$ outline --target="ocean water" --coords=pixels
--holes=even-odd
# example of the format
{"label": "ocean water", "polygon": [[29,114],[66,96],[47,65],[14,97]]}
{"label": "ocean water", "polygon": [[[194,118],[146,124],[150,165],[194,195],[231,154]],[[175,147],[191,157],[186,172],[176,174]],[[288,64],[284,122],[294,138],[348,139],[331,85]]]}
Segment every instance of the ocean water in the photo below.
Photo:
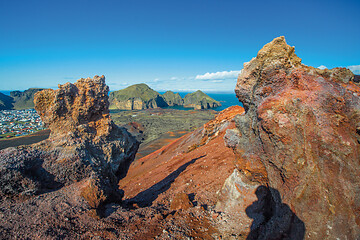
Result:
{"label": "ocean water", "polygon": [[242,106],[244,105],[240,102],[239,101],[236,96],[235,93],[207,93],[207,95],[218,101],[222,104],[222,106],[215,108],[214,109],[214,110],[219,111],[221,111],[231,106],[239,105]]}
{"label": "ocean water", "polygon": [[[205,92],[207,95],[220,102],[222,106],[216,108],[212,108],[212,110],[219,111],[221,111],[231,106],[238,105],[243,106],[241,102],[237,99],[235,93],[207,93]],[[168,108],[183,110],[191,110],[194,108],[185,108],[182,106],[173,106],[175,107],[170,107]],[[182,98],[187,94],[191,92],[179,92],[179,93]],[[165,92],[160,92],[158,93],[162,94]]]}

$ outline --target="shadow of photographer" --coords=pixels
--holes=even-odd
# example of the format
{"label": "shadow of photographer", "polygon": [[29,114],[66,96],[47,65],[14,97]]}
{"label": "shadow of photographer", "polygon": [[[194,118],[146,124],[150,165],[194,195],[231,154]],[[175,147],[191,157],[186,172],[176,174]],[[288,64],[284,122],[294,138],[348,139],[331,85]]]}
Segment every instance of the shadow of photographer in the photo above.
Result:
{"label": "shadow of photographer", "polygon": [[258,199],[258,200],[252,203],[245,211],[248,216],[253,219],[250,232],[246,240],[284,240],[282,239],[300,240],[304,239],[305,233],[305,224],[291,211],[290,207],[282,202],[280,194],[278,190],[264,186],[259,186],[255,193]]}

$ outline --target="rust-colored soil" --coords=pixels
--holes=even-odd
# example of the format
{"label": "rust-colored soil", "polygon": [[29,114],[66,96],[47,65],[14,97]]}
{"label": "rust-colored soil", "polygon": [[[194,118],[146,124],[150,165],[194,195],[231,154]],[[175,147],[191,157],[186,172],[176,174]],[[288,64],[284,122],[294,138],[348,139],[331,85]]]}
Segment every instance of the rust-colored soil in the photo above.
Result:
{"label": "rust-colored soil", "polygon": [[180,137],[181,137],[189,132],[187,131],[182,130],[178,131],[171,131],[164,134],[158,139],[155,140],[147,144],[141,144],[135,158],[135,160],[137,160],[148,155],[161,148],[169,144]]}
{"label": "rust-colored soil", "polygon": [[212,122],[213,126],[227,123],[226,127],[220,130],[205,144],[201,145],[204,138],[209,139],[207,131],[201,128],[178,139],[147,156],[137,160],[132,164],[126,177],[119,182],[119,188],[125,190],[125,199],[126,201],[135,203],[140,206],[149,206],[155,203],[168,204],[177,193],[183,192],[189,195],[192,201],[196,205],[214,205],[217,198],[216,192],[220,189],[227,177],[231,174],[235,167],[234,162],[235,157],[233,151],[225,146],[223,138],[227,129],[234,128],[235,124],[227,117],[230,113],[232,118],[237,114],[242,114],[244,109],[235,107],[233,112],[228,112]]}

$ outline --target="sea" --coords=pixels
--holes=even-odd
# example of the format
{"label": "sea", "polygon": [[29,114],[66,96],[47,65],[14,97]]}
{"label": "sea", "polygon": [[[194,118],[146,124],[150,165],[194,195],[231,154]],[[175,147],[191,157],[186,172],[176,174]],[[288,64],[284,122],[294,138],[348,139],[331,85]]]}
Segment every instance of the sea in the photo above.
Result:
{"label": "sea", "polygon": [[[231,106],[238,105],[243,106],[241,102],[237,99],[235,93],[229,92],[216,93],[216,92],[209,93],[205,92],[207,95],[220,102],[222,106],[216,108],[212,108],[212,110],[219,111],[221,111]],[[186,108],[182,106],[173,106],[175,107],[170,107],[168,108],[183,110],[191,110],[194,108]],[[187,94],[192,92],[179,92],[179,93],[182,98]],[[9,95],[10,97],[10,92],[12,91],[4,91],[0,90],[0,92],[6,95]],[[166,93],[164,92],[158,92],[161,94]]]}
{"label": "sea", "polygon": [[[219,111],[221,111],[231,106],[233,106],[238,105],[243,106],[242,104],[237,98],[234,92],[233,93],[229,92],[223,93],[217,93],[211,92],[213,93],[203,92],[205,93],[212,98],[220,102],[222,106],[216,108],[212,108],[212,110]],[[193,108],[186,108],[182,106],[173,106],[175,107],[170,107],[168,108],[183,110],[193,110]],[[190,93],[192,92],[179,92],[179,95],[183,98],[184,98],[186,94]],[[166,93],[164,92],[158,92],[161,94]]]}

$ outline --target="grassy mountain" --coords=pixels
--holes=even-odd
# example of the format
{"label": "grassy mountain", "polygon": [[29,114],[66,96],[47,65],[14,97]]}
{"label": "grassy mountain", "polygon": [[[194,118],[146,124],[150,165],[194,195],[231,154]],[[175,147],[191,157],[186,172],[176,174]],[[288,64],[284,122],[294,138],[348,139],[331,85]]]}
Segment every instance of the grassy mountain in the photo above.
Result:
{"label": "grassy mountain", "polygon": [[133,85],[121,90],[115,91],[110,93],[110,100],[114,99],[115,98],[120,101],[129,100],[127,99],[135,98],[139,98],[144,101],[148,101],[155,98],[160,95],[160,94],[152,89],[147,85],[142,83],[143,84],[137,84]]}
{"label": "grassy mountain", "polygon": [[179,94],[171,91],[168,91],[162,95],[155,91],[145,84],[135,84],[124,89],[110,93],[110,109],[131,110],[138,110],[152,108],[172,106],[180,106],[185,105],[185,107],[192,107],[196,109],[206,109],[221,106],[219,102],[215,100],[199,90],[193,93],[186,95],[183,100]]}
{"label": "grassy mountain", "polygon": [[217,107],[222,105],[217,101],[206,94],[199,90],[195,92],[187,94],[184,98],[184,106],[187,107],[193,107],[197,109],[204,109]]}
{"label": "grassy mountain", "polygon": [[13,100],[14,102],[13,98],[2,93],[0,93],[0,110],[8,110],[13,108]]}
{"label": "grassy mountain", "polygon": [[169,106],[164,100],[159,93],[155,91],[145,84],[135,84],[124,89],[110,93],[110,99],[109,97],[110,105],[110,109],[134,110],[138,110],[151,108],[164,107]]}
{"label": "grassy mountain", "polygon": [[34,108],[34,97],[35,93],[39,91],[44,90],[43,88],[28,88],[30,89],[23,91],[25,92],[18,91],[14,91],[10,92],[10,96],[11,96],[14,102],[13,107],[13,109],[19,110],[21,109],[25,109]]}
{"label": "grassy mountain", "polygon": [[166,91],[162,96],[167,104],[170,106],[179,106],[183,105],[183,100],[179,94],[180,93],[175,93],[171,91]]}

